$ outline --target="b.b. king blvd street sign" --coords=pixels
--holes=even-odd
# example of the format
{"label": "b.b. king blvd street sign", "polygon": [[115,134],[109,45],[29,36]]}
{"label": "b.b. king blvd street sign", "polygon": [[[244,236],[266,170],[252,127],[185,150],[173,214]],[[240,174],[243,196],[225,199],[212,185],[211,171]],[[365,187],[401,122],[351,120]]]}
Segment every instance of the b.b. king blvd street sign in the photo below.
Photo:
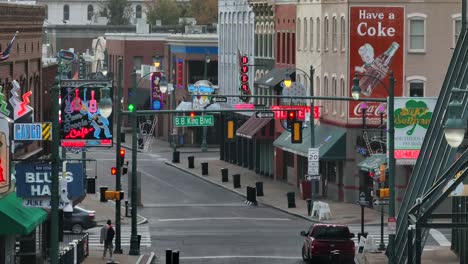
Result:
{"label": "b.b. king blvd street sign", "polygon": [[175,127],[187,127],[208,126],[214,126],[214,116],[212,115],[205,115],[201,116],[196,116],[192,117],[188,116],[174,116],[173,122]]}

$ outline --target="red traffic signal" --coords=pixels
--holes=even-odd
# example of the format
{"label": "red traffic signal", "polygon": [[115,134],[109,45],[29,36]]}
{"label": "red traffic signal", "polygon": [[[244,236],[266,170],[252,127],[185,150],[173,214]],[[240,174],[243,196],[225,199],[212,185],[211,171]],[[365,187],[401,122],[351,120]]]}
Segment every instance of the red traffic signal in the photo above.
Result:
{"label": "red traffic signal", "polygon": [[191,118],[194,118],[195,116],[195,112],[191,112],[190,115]]}
{"label": "red traffic signal", "polygon": [[111,175],[116,175],[117,173],[117,168],[116,167],[112,167],[111,170]]}
{"label": "red traffic signal", "polygon": [[120,152],[119,151],[121,157],[125,157],[125,149],[121,149]]}

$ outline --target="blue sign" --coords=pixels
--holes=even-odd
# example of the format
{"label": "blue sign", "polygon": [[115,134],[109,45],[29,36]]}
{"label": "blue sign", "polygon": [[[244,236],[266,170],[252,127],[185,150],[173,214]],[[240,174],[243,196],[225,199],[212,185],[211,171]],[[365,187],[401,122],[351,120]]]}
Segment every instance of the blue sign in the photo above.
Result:
{"label": "blue sign", "polygon": [[188,90],[192,93],[205,93],[210,94],[214,93],[215,89],[211,87],[201,86],[196,87],[193,85],[189,85]]}
{"label": "blue sign", "polygon": [[[51,170],[52,168],[51,164],[44,163],[30,164],[20,163],[15,165],[16,175],[16,192],[18,197],[51,197]],[[84,196],[83,167],[81,163],[67,163],[66,168],[66,177],[68,182],[67,186],[68,196],[69,199],[74,199]],[[62,176],[62,169],[59,165],[59,177]]]}
{"label": "blue sign", "polygon": [[161,110],[162,106],[162,105],[161,101],[157,100],[154,100],[152,104],[152,109],[155,110]]}
{"label": "blue sign", "polygon": [[14,140],[42,140],[42,124],[40,123],[15,123],[14,126]]}

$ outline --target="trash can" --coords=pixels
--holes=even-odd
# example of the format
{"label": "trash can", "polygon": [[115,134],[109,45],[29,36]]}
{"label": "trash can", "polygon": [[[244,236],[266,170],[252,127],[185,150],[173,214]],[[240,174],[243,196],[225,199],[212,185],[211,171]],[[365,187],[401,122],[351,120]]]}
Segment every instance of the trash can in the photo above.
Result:
{"label": "trash can", "polygon": [[256,189],[256,196],[264,196],[263,189],[263,182],[257,182],[255,183]]}
{"label": "trash can", "polygon": [[208,162],[203,162],[201,163],[202,171],[202,175],[208,175]]}
{"label": "trash can", "polygon": [[222,180],[222,182],[228,182],[228,169],[226,168],[221,168]]}
{"label": "trash can", "polygon": [[94,178],[87,178],[87,193],[90,194],[95,194],[96,192],[96,185],[95,187],[96,179]]}
{"label": "trash can", "polygon": [[233,176],[233,188],[241,188],[240,179],[240,174],[235,174],[231,175]]}
{"label": "trash can", "polygon": [[174,151],[173,153],[173,157],[172,162],[175,163],[179,163],[180,161],[180,152],[178,151]]}
{"label": "trash can", "polygon": [[194,156],[188,156],[188,168],[194,168]]}
{"label": "trash can", "polygon": [[288,204],[288,208],[294,208],[296,207],[295,202],[295,192],[288,192],[287,195]]}
{"label": "trash can", "polygon": [[108,187],[106,186],[100,186],[100,202],[107,202],[107,199],[105,197],[105,193],[108,189]]}

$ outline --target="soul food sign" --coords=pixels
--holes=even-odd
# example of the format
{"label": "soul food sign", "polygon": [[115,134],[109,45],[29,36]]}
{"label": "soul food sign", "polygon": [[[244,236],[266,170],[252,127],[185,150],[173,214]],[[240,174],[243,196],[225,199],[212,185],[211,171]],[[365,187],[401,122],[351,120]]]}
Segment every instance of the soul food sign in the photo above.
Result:
{"label": "soul food sign", "polygon": [[[21,163],[15,165],[16,175],[16,185],[17,189],[16,192],[18,197],[51,197],[51,165],[46,163],[40,164],[25,164]],[[59,168],[59,177],[66,177],[68,184],[67,183],[68,197],[71,199],[75,199],[84,195],[83,178],[83,167],[81,163],[68,163],[66,167],[66,171],[64,176],[61,168]]]}

